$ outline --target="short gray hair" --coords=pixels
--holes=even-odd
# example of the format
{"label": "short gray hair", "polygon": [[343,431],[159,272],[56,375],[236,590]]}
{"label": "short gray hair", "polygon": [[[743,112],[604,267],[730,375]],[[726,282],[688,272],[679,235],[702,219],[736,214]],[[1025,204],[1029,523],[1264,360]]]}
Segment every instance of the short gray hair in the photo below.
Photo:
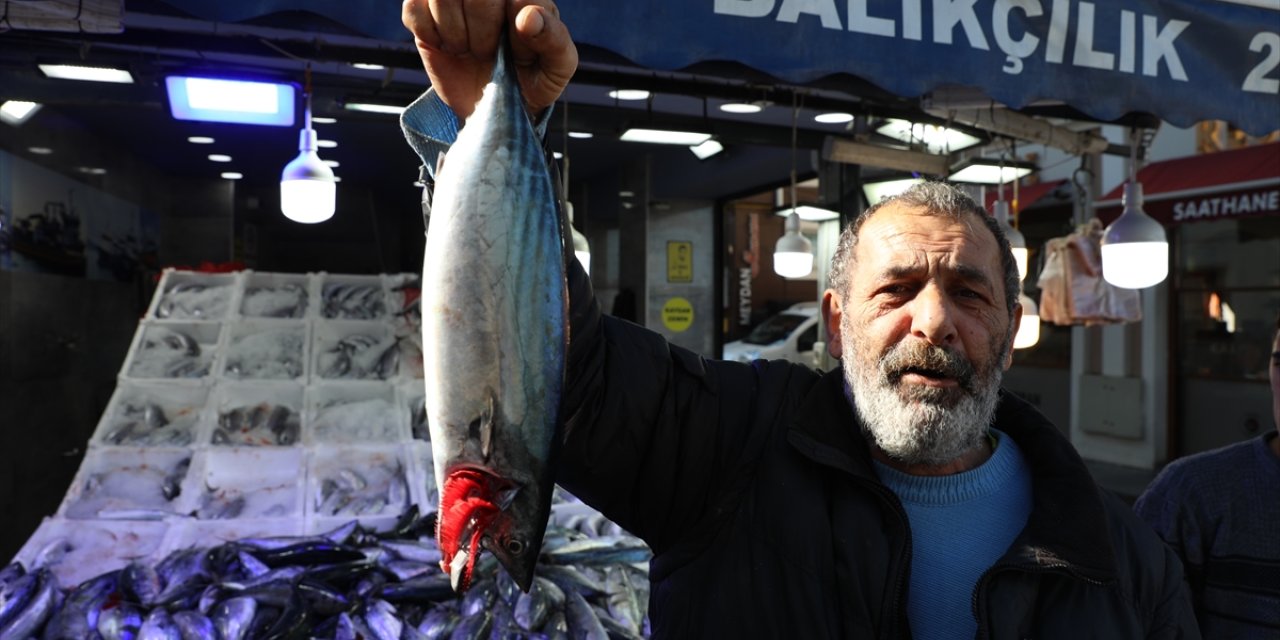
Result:
{"label": "short gray hair", "polygon": [[981,220],[994,236],[1000,249],[1000,259],[1004,278],[1006,306],[1011,317],[1021,291],[1021,282],[1008,240],[993,216],[989,215],[976,201],[954,185],[939,181],[929,181],[915,185],[898,195],[886,198],[870,206],[854,219],[842,232],[828,272],[828,286],[842,296],[848,293],[850,265],[853,260],[859,232],[864,223],[877,211],[888,205],[897,205],[922,209],[928,214],[963,221],[966,216],[971,215]]}

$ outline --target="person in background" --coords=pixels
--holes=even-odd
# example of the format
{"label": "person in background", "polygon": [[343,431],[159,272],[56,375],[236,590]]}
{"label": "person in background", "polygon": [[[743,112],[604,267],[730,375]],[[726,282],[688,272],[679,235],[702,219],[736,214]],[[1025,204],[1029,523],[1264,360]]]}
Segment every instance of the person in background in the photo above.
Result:
{"label": "person in background", "polygon": [[1205,638],[1280,638],[1280,319],[1278,315],[1268,365],[1275,428],[1258,437],[1221,448],[1181,458],[1167,465],[1138,499],[1133,507],[1179,555],[1186,569],[1199,624]]}
{"label": "person in background", "polygon": [[[651,545],[650,623],[654,638],[1198,638],[1180,562],[1121,500],[1099,489],[1067,439],[1032,406],[999,389],[1020,317],[1018,276],[1009,245],[993,219],[963,191],[932,182],[871,207],[843,231],[821,307],[830,351],[843,365],[826,374],[786,361],[729,362],[709,360],[665,341],[660,334],[601,313],[584,271],[569,262],[571,330],[561,415],[566,416],[557,480],[561,485]],[[402,115],[405,135],[427,167],[448,147],[489,77],[499,38],[508,31],[529,112],[540,125],[577,67],[576,49],[551,0],[405,0],[401,16],[416,42],[434,86]]]}

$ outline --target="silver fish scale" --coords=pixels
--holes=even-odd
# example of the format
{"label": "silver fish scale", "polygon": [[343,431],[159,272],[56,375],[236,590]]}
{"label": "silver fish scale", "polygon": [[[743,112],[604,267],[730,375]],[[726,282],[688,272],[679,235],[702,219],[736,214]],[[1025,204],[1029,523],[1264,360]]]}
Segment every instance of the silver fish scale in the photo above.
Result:
{"label": "silver fish scale", "polygon": [[[422,295],[425,390],[437,482],[442,487],[449,471],[459,466],[480,466],[522,484],[545,507],[522,510],[531,515],[538,510],[545,525],[551,487],[548,465],[556,425],[567,336],[567,304],[562,229],[546,159],[524,112],[522,99],[500,58],[493,80],[440,168],[427,236]],[[471,425],[492,415],[493,438],[482,438]]]}

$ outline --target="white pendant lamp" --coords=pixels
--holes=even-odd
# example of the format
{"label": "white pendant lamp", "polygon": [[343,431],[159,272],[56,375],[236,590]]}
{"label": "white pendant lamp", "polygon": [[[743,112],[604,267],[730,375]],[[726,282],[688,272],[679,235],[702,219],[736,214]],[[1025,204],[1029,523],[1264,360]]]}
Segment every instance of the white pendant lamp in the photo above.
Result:
{"label": "white pendant lamp", "polygon": [[1138,289],[1153,286],[1163,281],[1168,275],[1168,243],[1164,228],[1142,210],[1143,193],[1141,184],[1132,179],[1124,185],[1123,203],[1124,207],[1121,216],[1105,229],[1101,243],[1103,278],[1114,286],[1130,289]]}
{"label": "white pendant lamp", "polygon": [[786,278],[797,278],[806,276],[812,271],[814,259],[813,247],[812,242],[800,233],[800,218],[798,214],[792,213],[787,217],[784,235],[777,241],[773,255],[774,269],[777,274]]}
{"label": "white pendant lamp", "polygon": [[1009,204],[1002,200],[997,200],[994,204],[993,215],[1010,245],[1017,269],[1019,280],[1025,279],[1028,269],[1028,250],[1026,244],[1025,236],[1009,222]]}
{"label": "white pendant lamp", "polygon": [[284,167],[281,177],[281,211],[288,218],[296,222],[310,224],[322,222],[332,217],[336,208],[336,181],[332,169],[321,160],[316,152],[317,135],[312,127],[309,70],[304,110],[304,126],[299,135],[299,155]]}
{"label": "white pendant lamp", "polygon": [[1037,345],[1040,334],[1040,318],[1037,306],[1033,299],[1023,293],[1019,293],[1019,301],[1023,309],[1021,321],[1012,345],[1013,349],[1022,349]]}
{"label": "white pendant lamp", "polygon": [[[813,270],[814,252],[812,243],[800,233],[800,215],[794,210],[787,216],[784,229],[784,234],[776,243],[773,258],[775,273],[785,278],[797,278],[807,276]],[[797,98],[793,94],[792,151],[792,166],[790,176],[790,205],[796,207],[796,168],[798,112]]]}

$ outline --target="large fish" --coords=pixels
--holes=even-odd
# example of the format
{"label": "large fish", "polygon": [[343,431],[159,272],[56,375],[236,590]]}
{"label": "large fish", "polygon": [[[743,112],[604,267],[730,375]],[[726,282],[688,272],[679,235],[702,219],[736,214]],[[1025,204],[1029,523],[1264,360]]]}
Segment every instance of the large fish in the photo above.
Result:
{"label": "large fish", "polygon": [[504,42],[485,92],[438,168],[427,233],[421,297],[425,396],[437,485],[440,489],[437,529],[442,565],[457,591],[468,589],[480,549],[489,549],[523,590],[529,590],[550,510],[560,400],[567,343],[566,220],[557,205],[556,192],[544,152],[525,111],[514,68]]}

